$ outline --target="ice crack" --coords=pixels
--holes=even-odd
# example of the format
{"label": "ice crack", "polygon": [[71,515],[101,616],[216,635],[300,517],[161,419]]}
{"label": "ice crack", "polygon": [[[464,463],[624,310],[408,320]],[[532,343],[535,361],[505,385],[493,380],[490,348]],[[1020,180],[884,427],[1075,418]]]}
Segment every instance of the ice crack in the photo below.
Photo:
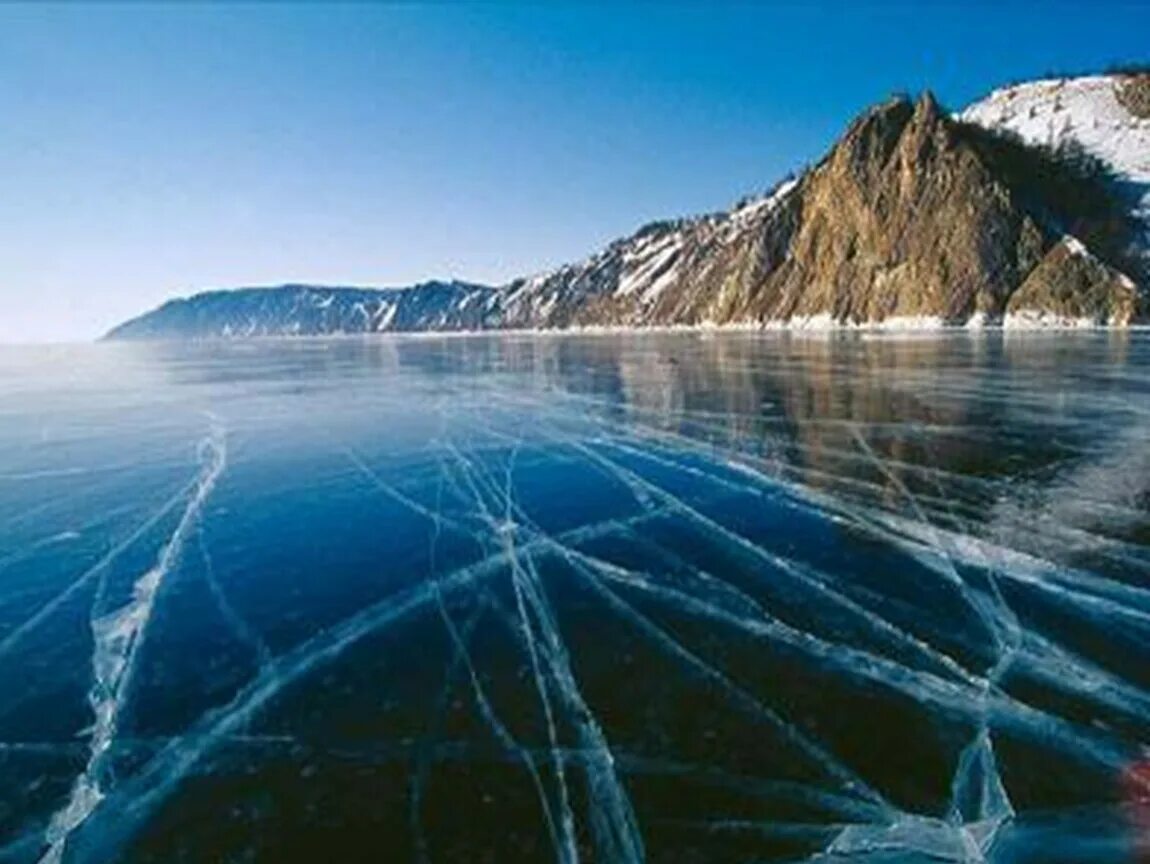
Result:
{"label": "ice crack", "polygon": [[68,802],[52,818],[45,834],[47,849],[39,864],[57,864],[62,860],[69,837],[96,809],[105,796],[105,777],[110,750],[115,741],[120,719],[130,690],[133,672],[164,580],[177,563],[186,542],[201,515],[203,508],[226,464],[226,441],[223,427],[213,421],[212,430],[199,446],[201,468],[196,485],[177,526],[161,550],[155,565],[136,580],[129,601],[112,612],[92,619],[93,649],[93,683],[88,697],[94,716],[87,764],[74,783]]}

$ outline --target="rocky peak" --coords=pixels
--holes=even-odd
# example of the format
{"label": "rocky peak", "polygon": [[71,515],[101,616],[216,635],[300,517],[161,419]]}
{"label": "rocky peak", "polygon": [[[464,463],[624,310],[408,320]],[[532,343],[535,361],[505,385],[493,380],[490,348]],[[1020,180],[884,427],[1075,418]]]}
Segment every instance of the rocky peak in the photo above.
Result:
{"label": "rocky peak", "polygon": [[951,120],[928,91],[912,103],[908,98],[895,98],[864,114],[850,129],[829,160],[816,168],[803,186],[802,222],[785,265],[769,278],[764,290],[777,296],[771,316],[828,316],[834,321],[854,323],[929,316],[947,321],[961,320],[977,311],[1001,315],[1008,293],[1022,280],[1019,271],[1036,265],[1042,247],[1037,229],[1018,208],[956,131]]}
{"label": "rocky peak", "polygon": [[895,163],[904,180],[912,180],[914,175],[930,169],[932,161],[955,145],[951,120],[930,91],[924,91],[915,102],[901,94],[867,111],[856,120],[832,152],[830,159],[837,171],[847,171],[861,183],[872,184],[879,181],[887,167]]}
{"label": "rocky peak", "polygon": [[862,175],[886,164],[893,154],[902,134],[914,113],[914,107],[905,96],[897,96],[868,110],[852,123],[839,143],[832,152],[831,161]]}
{"label": "rocky peak", "polygon": [[915,104],[913,113],[903,135],[900,149],[904,162],[904,167],[920,165],[938,152],[947,150],[952,144],[951,125],[950,118],[939,105],[933,94],[928,90],[923,92]]}
{"label": "rocky peak", "polygon": [[947,116],[939,104],[933,92],[928,89],[922,92],[916,102],[914,115],[917,122],[935,122]]}

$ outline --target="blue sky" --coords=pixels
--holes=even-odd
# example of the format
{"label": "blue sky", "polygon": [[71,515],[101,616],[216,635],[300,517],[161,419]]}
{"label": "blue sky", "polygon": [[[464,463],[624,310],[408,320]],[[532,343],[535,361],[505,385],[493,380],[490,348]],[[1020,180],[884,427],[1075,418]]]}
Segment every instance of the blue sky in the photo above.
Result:
{"label": "blue sky", "polygon": [[384,285],[453,277],[495,282],[578,258],[648,220],[718,209],[819,157],[856,112],[894,91],[932,88],[946,105],[960,106],[1002,83],[1058,70],[1091,70],[1119,61],[1149,60],[1150,13],[1145,4],[718,4],[488,3],[480,5],[27,5],[0,4],[0,252],[0,342],[86,339],[167,298],[205,288],[300,281]]}

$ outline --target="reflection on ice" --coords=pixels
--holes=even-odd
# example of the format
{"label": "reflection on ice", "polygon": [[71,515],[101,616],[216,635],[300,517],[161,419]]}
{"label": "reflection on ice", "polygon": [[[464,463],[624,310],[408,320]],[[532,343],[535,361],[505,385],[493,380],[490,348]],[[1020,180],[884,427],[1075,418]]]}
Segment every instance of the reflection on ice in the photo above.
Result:
{"label": "reflection on ice", "polygon": [[[1150,342],[1095,334],[1022,344],[986,334],[912,341],[727,337],[419,339],[134,349],[116,361],[148,367],[125,380],[162,382],[129,395],[107,381],[84,406],[49,395],[38,409],[92,431],[56,449],[47,446],[4,475],[49,485],[0,485],[0,686],[0,759],[11,781],[0,802],[1,857],[15,861],[313,860],[333,843],[412,860],[589,861],[1131,861],[1139,831],[1123,782],[1150,737],[1150,517],[1145,496]],[[0,428],[0,452],[24,452],[27,427]],[[122,462],[126,446],[148,454],[138,469],[98,470]],[[31,663],[38,673],[23,694],[15,685]],[[204,410],[221,416],[203,438]],[[22,513],[40,512],[34,534]]]}

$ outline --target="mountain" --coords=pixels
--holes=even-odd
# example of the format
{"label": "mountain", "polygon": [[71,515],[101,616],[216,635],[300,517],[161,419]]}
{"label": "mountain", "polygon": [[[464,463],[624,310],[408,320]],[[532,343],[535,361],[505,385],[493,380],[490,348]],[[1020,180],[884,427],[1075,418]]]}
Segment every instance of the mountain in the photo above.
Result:
{"label": "mountain", "polygon": [[653,223],[580,262],[501,286],[430,282],[407,289],[371,290],[292,286],[204,294],[172,302],[113,330],[108,338],[187,338],[426,330],[523,329],[676,326],[763,326],[1126,325],[1150,316],[1150,242],[1144,217],[1150,214],[1150,75],[1137,74],[1032,82],[997,91],[954,117],[927,92],[916,100],[897,96],[862,113],[817,166],[724,213]]}
{"label": "mountain", "polygon": [[235,338],[394,331],[467,330],[490,326],[489,315],[501,296],[493,287],[461,282],[428,282],[407,288],[381,289],[294,285],[213,291],[167,302],[155,310],[117,326],[106,335],[106,339]]}

